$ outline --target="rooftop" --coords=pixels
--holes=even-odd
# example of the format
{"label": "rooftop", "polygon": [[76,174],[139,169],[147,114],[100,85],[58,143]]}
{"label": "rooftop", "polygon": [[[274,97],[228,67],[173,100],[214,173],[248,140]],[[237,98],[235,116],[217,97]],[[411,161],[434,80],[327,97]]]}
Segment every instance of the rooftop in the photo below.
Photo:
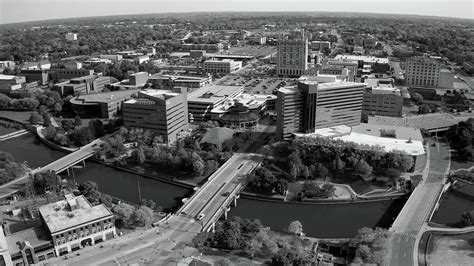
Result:
{"label": "rooftop", "polygon": [[288,86],[286,87],[282,87],[279,89],[277,90],[279,91],[286,94],[295,93],[297,93],[302,92],[296,87],[298,86]]}
{"label": "rooftop", "polygon": [[188,102],[200,102],[207,103],[209,102],[214,103],[228,97],[235,97],[239,92],[243,91],[243,86],[233,86],[215,85],[209,86],[203,87],[195,91],[188,94]]}
{"label": "rooftop", "polygon": [[30,228],[14,233],[10,235],[6,236],[6,240],[10,254],[16,253],[20,251],[20,244],[27,240],[31,245],[33,247],[37,247],[49,243],[51,239],[44,225],[36,227]]}
{"label": "rooftop", "polygon": [[353,82],[329,82],[327,83],[320,83],[318,86],[318,91],[325,90],[327,90],[337,88],[341,88],[360,87],[365,87],[365,84],[361,83]]}
{"label": "rooftop", "polygon": [[381,86],[380,87],[372,88],[372,94],[394,94],[400,96],[401,96],[401,92],[400,89],[396,88]]}
{"label": "rooftop", "polygon": [[429,130],[439,128],[449,127],[454,125],[469,118],[474,118],[474,114],[470,114],[463,116],[454,115],[447,113],[435,113],[431,114],[419,115],[409,117],[399,118],[395,117],[379,116],[369,116],[368,124],[376,124],[389,125],[411,127],[419,129],[423,128]]}
{"label": "rooftop", "polygon": [[0,80],[9,80],[24,79],[24,77],[22,76],[8,75],[0,74]]}
{"label": "rooftop", "polygon": [[77,104],[98,103],[106,103],[114,101],[118,99],[120,99],[128,97],[137,92],[139,91],[137,90],[119,90],[117,91],[112,91],[103,93],[91,94],[80,95],[76,97],[71,99],[70,102],[73,104]]}
{"label": "rooftop", "polygon": [[166,100],[173,97],[180,95],[180,93],[174,92],[171,90],[157,90],[150,89],[146,90],[143,90],[138,92],[138,98],[133,98],[126,101],[125,103],[134,104],[134,103],[139,104],[154,104],[156,99],[157,100]]}
{"label": "rooftop", "polygon": [[339,59],[345,60],[364,61],[362,62],[371,63],[387,64],[389,63],[389,59],[387,58],[378,58],[373,56],[353,55],[338,55],[334,58],[337,60],[341,60]]}
{"label": "rooftop", "polygon": [[60,201],[39,207],[39,211],[51,233],[52,234],[62,231],[66,229],[88,223],[88,222],[107,217],[113,215],[112,212],[103,205],[91,206],[90,204],[83,195],[77,196],[75,197],[70,194],[67,195],[65,200]]}
{"label": "rooftop", "polygon": [[379,146],[387,152],[395,151],[396,150],[405,152],[408,154],[415,156],[421,155],[425,153],[423,143],[423,139],[420,130],[411,128],[403,127],[381,125],[361,124],[358,126],[351,127],[343,125],[328,128],[318,129],[313,133],[307,134],[295,134],[296,137],[314,137],[333,138],[348,142],[353,142],[359,144],[373,146]]}

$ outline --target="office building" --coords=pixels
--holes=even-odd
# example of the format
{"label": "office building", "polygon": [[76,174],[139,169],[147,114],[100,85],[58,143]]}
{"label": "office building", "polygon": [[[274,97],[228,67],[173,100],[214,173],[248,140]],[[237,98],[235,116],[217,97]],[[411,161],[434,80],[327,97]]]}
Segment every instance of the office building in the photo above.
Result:
{"label": "office building", "polygon": [[77,39],[77,34],[75,33],[67,33],[65,36],[66,40],[69,41],[76,41]]}
{"label": "office building", "polygon": [[203,69],[206,73],[219,74],[227,74],[232,73],[242,68],[242,62],[229,59],[224,59],[222,60],[206,60],[203,64]]}
{"label": "office building", "polygon": [[396,117],[402,117],[403,97],[401,93],[400,89],[387,87],[375,87],[373,88],[367,88],[364,93],[363,97],[362,120],[367,122],[368,116],[375,115],[387,116]]}
{"label": "office building", "polygon": [[102,59],[106,59],[117,62],[117,61],[121,61],[123,58],[123,56],[119,54],[115,54],[117,55],[100,55],[99,58]]}
{"label": "office building", "polygon": [[168,88],[179,87],[183,87],[188,88],[188,92],[193,91],[193,89],[201,88],[202,87],[208,85],[212,82],[212,77],[179,76],[181,75],[169,75],[155,74],[150,76],[147,82],[153,85],[161,83],[164,87]]}
{"label": "office building", "polygon": [[297,86],[284,88],[279,89],[277,93],[277,102],[276,106],[277,114],[277,138],[289,139],[292,134],[297,132],[310,133],[316,129],[340,125],[344,125],[351,126],[360,124],[362,109],[363,91],[366,84],[340,81],[323,83],[312,77],[307,77],[299,81]]}
{"label": "office building", "polygon": [[389,59],[387,58],[380,58],[372,56],[356,55],[337,55],[334,60],[353,61],[354,61],[358,63],[358,68],[362,68],[365,66],[370,66],[370,68],[373,72],[378,73],[389,73],[390,71]]}
{"label": "office building", "polygon": [[42,60],[38,62],[26,62],[23,64],[22,64],[20,69],[23,70],[47,70],[51,68],[51,63],[47,60]]}
{"label": "office building", "polygon": [[149,73],[147,72],[138,72],[129,75],[129,78],[113,84],[111,84],[111,86],[117,89],[121,90],[138,89],[144,87],[147,82],[149,78]]}
{"label": "office building", "polygon": [[436,59],[428,56],[420,56],[408,58],[406,62],[405,73],[406,85],[411,86],[434,87],[449,88],[453,88],[454,76],[450,71],[446,69],[442,69],[442,63]]}
{"label": "office building", "polygon": [[72,61],[68,61],[64,63],[64,67],[67,69],[78,70],[76,69],[81,69],[82,67],[82,63],[74,60]]}
{"label": "office building", "polygon": [[166,142],[171,143],[175,142],[179,133],[187,129],[188,125],[188,111],[187,94],[184,88],[176,88],[172,90],[146,90],[138,92],[138,97],[129,100],[123,103],[123,117],[125,126],[134,127],[138,127],[150,130],[161,135]]}
{"label": "office building", "polygon": [[47,70],[21,70],[21,72],[17,75],[22,76],[24,76],[26,78],[26,82],[38,82],[39,85],[43,86],[48,84],[50,79],[49,80],[49,75]]}
{"label": "office building", "polygon": [[3,93],[8,93],[12,91],[21,89],[23,84],[26,83],[26,79],[24,76],[6,75],[0,74],[0,92]]}
{"label": "office building", "polygon": [[77,78],[74,78],[66,82],[58,83],[54,85],[53,90],[58,92],[62,96],[72,95],[77,96],[77,95],[86,94],[97,93],[102,92],[106,85],[109,85],[111,82],[111,78],[107,76],[102,76],[93,75],[89,76],[85,76]]}
{"label": "office building", "polygon": [[307,69],[308,47],[307,40],[302,33],[301,36],[295,36],[294,38],[284,39],[280,39],[278,43],[277,54],[277,73],[279,76],[298,77],[302,76]]}
{"label": "office building", "polygon": [[249,44],[264,45],[266,44],[267,38],[264,36],[250,36],[252,37],[248,37],[247,40]]}
{"label": "office building", "polygon": [[195,122],[196,121],[205,121],[211,118],[211,112],[213,109],[225,104],[226,101],[232,100],[241,94],[244,90],[243,86],[231,86],[214,85],[210,86],[206,86],[199,89],[188,94],[188,110]]}
{"label": "office building", "polygon": [[139,90],[133,89],[127,90],[111,91],[106,93],[86,94],[77,96],[71,99],[70,102],[75,112],[79,114],[82,118],[86,118],[97,117],[102,118],[109,119],[117,115],[122,109],[122,103],[130,99],[132,95]]}
{"label": "office building", "polygon": [[93,245],[116,237],[116,231],[114,223],[114,215],[108,208],[101,204],[96,206],[92,206],[83,195],[77,196],[68,193],[63,200],[39,207],[39,214],[42,225],[14,233],[5,237],[13,265],[24,265],[37,264],[47,259],[73,252],[87,246]]}
{"label": "office building", "polygon": [[151,58],[147,55],[140,55],[133,58],[134,63],[139,64],[141,64],[149,61],[150,59]]}
{"label": "office building", "polygon": [[312,51],[324,51],[325,48],[330,49],[331,47],[331,43],[328,41],[313,41],[310,43],[310,47]]}

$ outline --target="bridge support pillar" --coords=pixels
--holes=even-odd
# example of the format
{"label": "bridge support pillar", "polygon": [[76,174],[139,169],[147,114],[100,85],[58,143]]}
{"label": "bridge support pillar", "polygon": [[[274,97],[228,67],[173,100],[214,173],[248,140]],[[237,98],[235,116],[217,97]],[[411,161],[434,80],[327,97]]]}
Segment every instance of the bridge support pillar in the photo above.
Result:
{"label": "bridge support pillar", "polygon": [[240,195],[238,194],[234,196],[233,201],[234,205],[233,203],[234,207],[237,207],[237,199],[240,198]]}
{"label": "bridge support pillar", "polygon": [[69,177],[70,175],[70,170],[71,169],[67,168],[67,173]]}
{"label": "bridge support pillar", "polygon": [[215,223],[214,221],[211,225],[211,229],[212,233],[215,233]]}
{"label": "bridge support pillar", "polygon": [[226,207],[228,208],[225,208],[224,213],[224,217],[226,221],[228,218],[228,212],[230,211],[230,207]]}
{"label": "bridge support pillar", "polygon": [[85,161],[86,160],[82,160],[83,167],[85,167],[86,166]]}

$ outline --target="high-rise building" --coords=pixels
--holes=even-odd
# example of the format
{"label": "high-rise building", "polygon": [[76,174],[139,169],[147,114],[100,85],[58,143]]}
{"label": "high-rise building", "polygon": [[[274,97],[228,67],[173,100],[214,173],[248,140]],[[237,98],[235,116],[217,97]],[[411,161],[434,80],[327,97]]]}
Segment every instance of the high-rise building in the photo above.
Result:
{"label": "high-rise building", "polygon": [[344,125],[351,126],[360,124],[361,117],[363,92],[366,84],[340,81],[323,83],[313,80],[300,80],[297,86],[278,89],[276,106],[277,114],[277,137],[285,139],[291,138],[292,133],[298,132],[311,133],[316,129],[339,125]]}
{"label": "high-rise building", "polygon": [[406,85],[411,86],[436,87],[451,88],[453,87],[454,75],[449,71],[445,69],[442,69],[442,64],[437,59],[427,56],[410,57],[406,62],[405,75],[406,81]]}
{"label": "high-rise building", "polygon": [[281,38],[278,43],[277,58],[277,74],[280,76],[298,77],[302,76],[307,69],[308,51],[308,42],[303,33],[299,34],[294,34],[287,39]]}
{"label": "high-rise building", "polygon": [[138,92],[138,97],[129,100],[123,103],[123,117],[125,126],[134,127],[138,127],[151,130],[163,136],[164,140],[169,143],[174,142],[177,138],[178,133],[188,128],[188,117],[187,96],[185,92],[185,88],[176,88],[173,90],[147,90]]}

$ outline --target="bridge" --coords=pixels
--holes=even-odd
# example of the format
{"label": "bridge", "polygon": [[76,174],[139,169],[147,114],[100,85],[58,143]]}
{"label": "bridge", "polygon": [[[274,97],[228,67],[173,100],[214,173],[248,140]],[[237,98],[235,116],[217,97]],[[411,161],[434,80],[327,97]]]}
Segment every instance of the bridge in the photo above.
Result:
{"label": "bridge", "polygon": [[450,165],[450,156],[449,145],[446,143],[438,143],[436,147],[430,146],[427,152],[428,159],[426,167],[423,173],[423,181],[415,188],[410,197],[394,222],[390,230],[393,233],[391,257],[388,265],[418,265],[418,246],[420,238],[425,230],[427,223],[439,206],[439,202],[443,193],[449,185],[445,185],[447,174],[448,176]]}
{"label": "bridge", "polygon": [[198,188],[191,198],[186,201],[182,207],[178,210],[177,215],[192,218],[198,222],[201,226],[201,231],[210,231],[215,228],[215,224],[223,214],[226,219],[232,203],[236,207],[240,192],[244,187],[244,177],[260,164],[263,159],[262,155],[249,153],[248,154],[240,153],[236,153],[214,173],[202,187]]}

